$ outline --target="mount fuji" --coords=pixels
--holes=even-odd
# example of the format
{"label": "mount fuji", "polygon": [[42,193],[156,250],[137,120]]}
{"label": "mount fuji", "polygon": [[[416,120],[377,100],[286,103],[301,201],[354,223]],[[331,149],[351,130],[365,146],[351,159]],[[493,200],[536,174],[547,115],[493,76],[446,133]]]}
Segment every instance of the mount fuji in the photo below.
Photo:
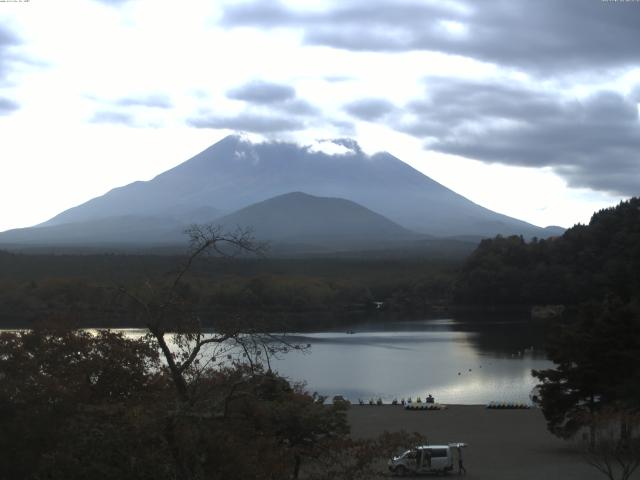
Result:
{"label": "mount fuji", "polygon": [[327,244],[348,249],[374,240],[384,243],[430,237],[468,237],[475,238],[513,234],[544,237],[561,233],[560,228],[545,229],[492,211],[474,203],[433,180],[387,152],[366,155],[354,140],[340,139],[326,142],[333,154],[313,147],[283,142],[253,143],[237,135],[231,135],[216,143],[187,161],[147,181],[139,181],[120,187],[63,212],[37,226],[0,233],[0,245],[73,245],[92,246],[116,244],[155,245],[184,244],[182,230],[191,223],[219,223],[225,226],[255,227],[255,235],[275,242],[304,240]]}

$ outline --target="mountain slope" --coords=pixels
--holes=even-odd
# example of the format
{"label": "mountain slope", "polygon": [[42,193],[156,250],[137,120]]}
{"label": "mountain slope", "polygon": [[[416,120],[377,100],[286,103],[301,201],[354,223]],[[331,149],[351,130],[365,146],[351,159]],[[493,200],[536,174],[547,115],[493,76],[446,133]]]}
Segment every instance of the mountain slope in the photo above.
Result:
{"label": "mountain slope", "polygon": [[[251,205],[229,215],[209,221],[223,226],[230,231],[239,227],[252,230],[256,240],[274,242],[279,252],[313,252],[386,248],[412,244],[427,237],[407,230],[382,216],[349,200],[317,197],[294,191]],[[137,215],[129,215],[76,221],[57,225],[49,225],[8,231],[0,234],[0,244],[31,246],[111,246],[180,246],[186,243],[184,232],[189,223],[182,223],[169,217],[156,217]]]}
{"label": "mountain slope", "polygon": [[10,230],[0,233],[0,244],[43,246],[84,246],[117,245],[176,245],[186,243],[186,237],[180,233],[187,226],[169,217],[158,217],[135,215],[129,215],[82,220],[74,222]]}
{"label": "mountain slope", "polygon": [[354,141],[334,140],[346,153],[331,155],[293,144],[276,142],[253,144],[237,136],[229,136],[180,165],[159,175],[148,182],[137,182],[112,190],[104,195],[61,213],[42,225],[56,225],[93,219],[127,215],[160,216],[171,210],[179,216],[181,210],[188,211],[205,208],[214,208],[224,212],[231,212],[257,202],[293,191],[299,191],[316,196],[344,198],[360,204],[411,230],[440,236],[463,235],[490,236],[498,234],[522,234],[526,236],[548,236],[545,230],[522,221],[490,211],[468,200],[434,181],[388,153],[365,155]]}
{"label": "mountain slope", "polygon": [[251,227],[257,239],[296,244],[301,243],[311,245],[364,248],[378,245],[404,242],[417,240],[420,236],[398,225],[384,217],[360,205],[345,199],[316,197],[300,192],[294,192],[275,197],[252,205],[222,218],[215,221],[229,229],[236,227]]}

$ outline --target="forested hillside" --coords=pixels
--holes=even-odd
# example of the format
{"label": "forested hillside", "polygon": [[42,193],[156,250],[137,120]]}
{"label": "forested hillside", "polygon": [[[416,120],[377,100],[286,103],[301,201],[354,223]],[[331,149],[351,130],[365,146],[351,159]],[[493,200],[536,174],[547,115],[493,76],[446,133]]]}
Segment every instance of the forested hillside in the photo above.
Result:
{"label": "forested hillside", "polygon": [[[469,306],[560,304],[566,307],[561,315],[547,324],[546,352],[555,367],[531,372],[540,381],[537,399],[552,433],[563,438],[573,438],[579,431],[588,432],[590,452],[606,450],[616,452],[620,467],[625,468],[637,461],[640,444],[637,432],[640,397],[640,370],[637,360],[640,354],[640,198],[633,198],[612,208],[601,210],[593,215],[588,225],[577,225],[565,232],[561,237],[525,242],[522,237],[498,237],[483,241],[465,263],[456,284],[454,296],[456,302]],[[611,424],[620,424],[619,433],[611,435]]]}
{"label": "forested hillside", "polygon": [[521,237],[499,237],[484,240],[466,262],[459,277],[455,293],[456,302],[462,304],[492,305],[517,304],[521,305],[544,304],[577,304],[591,299],[614,295],[626,302],[639,295],[640,289],[640,198],[633,198],[614,207],[602,210],[593,215],[588,225],[576,225],[561,236],[544,240],[537,239],[527,242]]}
{"label": "forested hillside", "polygon": [[[425,313],[431,305],[449,303],[454,282],[462,258],[313,258],[293,259],[271,258],[206,258],[194,266],[185,284],[191,302],[197,305],[203,321],[208,326],[213,318],[238,314],[245,314],[289,322],[288,326],[305,324],[312,325],[322,320],[340,321],[342,314],[371,311],[374,307],[373,301],[385,301],[385,309],[406,312]],[[134,289],[143,288],[146,282],[161,282],[172,278],[173,273],[184,261],[184,257],[155,255],[37,255],[15,254],[0,251],[0,327],[28,326],[53,316],[62,316],[82,326],[136,326],[127,302],[118,291],[121,284]]]}

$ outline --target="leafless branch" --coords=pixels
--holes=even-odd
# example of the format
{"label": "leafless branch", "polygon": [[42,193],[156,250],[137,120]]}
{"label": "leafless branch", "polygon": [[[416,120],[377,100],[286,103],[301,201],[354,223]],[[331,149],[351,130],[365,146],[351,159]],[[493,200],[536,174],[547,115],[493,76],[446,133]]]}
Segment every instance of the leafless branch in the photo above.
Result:
{"label": "leafless branch", "polygon": [[201,339],[201,334],[198,334],[198,339],[188,358],[184,361],[182,363],[178,368],[179,373],[183,372],[191,366],[193,362],[197,357],[203,346],[214,343],[223,343],[232,339],[235,336],[229,334],[225,335],[213,336],[205,339]]}
{"label": "leafless branch", "polygon": [[586,463],[593,467],[610,480],[628,480],[631,476],[640,466],[640,414],[624,409],[609,408],[593,415],[592,421],[596,434],[596,441],[586,447],[584,455]]}

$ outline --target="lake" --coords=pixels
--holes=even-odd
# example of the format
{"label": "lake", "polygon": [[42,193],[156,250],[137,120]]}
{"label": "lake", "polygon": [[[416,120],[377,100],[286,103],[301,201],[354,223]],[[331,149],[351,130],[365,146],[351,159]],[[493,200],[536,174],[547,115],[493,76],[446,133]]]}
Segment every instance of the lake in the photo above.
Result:
{"label": "lake", "polygon": [[[432,319],[407,321],[389,320],[351,324],[320,331],[288,334],[288,341],[311,346],[304,352],[292,351],[271,360],[272,368],[294,382],[305,381],[307,390],[327,396],[342,395],[353,402],[382,399],[386,404],[394,399],[426,397],[430,392],[437,402],[453,404],[485,404],[491,401],[529,402],[529,394],[537,382],[531,375],[531,369],[546,369],[554,365],[546,358],[543,348],[543,323],[523,319],[485,316],[481,318]],[[129,337],[142,336],[143,330],[122,329]]]}
{"label": "lake", "polygon": [[308,352],[291,352],[272,362],[272,368],[293,381],[306,381],[307,390],[331,397],[337,393],[354,402],[381,398],[385,403],[397,399],[420,396],[423,400],[430,392],[438,402],[457,404],[485,404],[491,401],[529,402],[529,394],[537,382],[531,375],[531,370],[548,368],[553,365],[546,357],[542,349],[543,329],[541,324],[527,320],[499,319],[468,320],[444,319],[379,322],[350,325],[339,331],[327,331],[290,335],[289,340],[312,345]]}

